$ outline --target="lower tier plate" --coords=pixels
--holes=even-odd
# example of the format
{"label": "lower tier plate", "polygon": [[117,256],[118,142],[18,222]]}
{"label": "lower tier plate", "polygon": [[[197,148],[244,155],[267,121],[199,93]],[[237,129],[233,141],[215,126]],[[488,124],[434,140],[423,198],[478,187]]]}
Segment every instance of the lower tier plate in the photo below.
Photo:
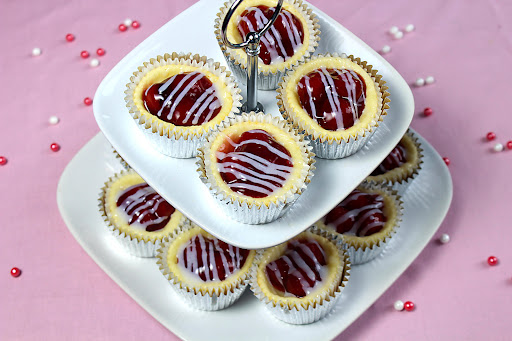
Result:
{"label": "lower tier plate", "polygon": [[452,183],[449,171],[440,156],[423,138],[419,137],[424,153],[424,163],[419,174],[402,197],[404,202],[404,215],[401,227],[390,243],[389,247],[376,259],[366,264],[353,266],[349,282],[336,307],[327,317],[313,324],[302,326],[292,326],[277,320],[267,313],[264,307],[248,289],[239,301],[225,310],[214,312],[205,312],[192,309],[182,302],[159,271],[155,259],[143,259],[132,256],[119,247],[107,229],[97,209],[97,202],[100,189],[108,178],[122,169],[109,143],[100,132],[74,157],[61,176],[57,191],[57,201],[60,212],[71,233],[85,250],[106,273],[137,302],[161,323],[178,336],[187,340],[264,340],[279,340],[284,336],[294,340],[329,340],[339,334],[361,315],[398,278],[420,253],[439,227],[447,212],[452,198]]}

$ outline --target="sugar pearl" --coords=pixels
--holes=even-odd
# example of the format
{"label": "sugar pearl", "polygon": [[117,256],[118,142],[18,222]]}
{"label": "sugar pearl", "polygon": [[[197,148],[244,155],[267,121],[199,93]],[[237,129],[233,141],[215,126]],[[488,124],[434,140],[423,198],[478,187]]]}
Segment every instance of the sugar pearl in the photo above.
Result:
{"label": "sugar pearl", "polygon": [[92,60],[91,58],[90,65],[92,67],[96,67],[100,65],[100,61],[98,59],[94,58]]}
{"label": "sugar pearl", "polygon": [[120,24],[118,27],[118,30],[122,32],[125,32],[127,29],[129,27],[124,24]]}
{"label": "sugar pearl", "polygon": [[0,156],[0,166],[6,165],[8,160],[7,159],[6,157],[2,156]]}
{"label": "sugar pearl", "polygon": [[498,261],[498,258],[494,256],[490,256],[489,258],[488,256],[487,262],[490,266],[494,266],[497,265]]}
{"label": "sugar pearl", "polygon": [[394,309],[398,311],[402,311],[404,309],[404,305],[403,301],[399,300],[395,301],[394,305]]}
{"label": "sugar pearl", "polygon": [[393,35],[397,33],[398,31],[399,33],[399,28],[397,26],[393,26],[389,29],[389,33]]}
{"label": "sugar pearl", "polygon": [[428,76],[425,80],[426,84],[433,84],[435,82],[435,78],[432,76]]}
{"label": "sugar pearl", "polygon": [[493,148],[495,152],[499,152],[503,151],[504,147],[501,143],[496,143]]}
{"label": "sugar pearl", "polygon": [[36,47],[34,49],[33,47],[32,54],[33,56],[37,56],[41,55],[42,51],[40,48]]}
{"label": "sugar pearl", "polygon": [[495,139],[496,138],[496,134],[493,132],[488,132],[486,136],[486,139],[489,141],[491,141]]}
{"label": "sugar pearl", "polygon": [[49,123],[52,125],[57,125],[55,124],[59,123],[60,119],[56,116],[51,116],[49,119]]}
{"label": "sugar pearl", "polygon": [[395,39],[402,39],[404,34],[403,33],[402,31],[399,31],[395,33],[394,36]]}
{"label": "sugar pearl", "polygon": [[508,141],[506,145],[509,150],[512,150],[512,140]]}
{"label": "sugar pearl", "polygon": [[390,52],[391,51],[391,47],[388,45],[386,45],[382,47],[381,52],[382,54],[386,54]]}
{"label": "sugar pearl", "polygon": [[124,23],[124,25],[128,27],[129,25],[130,27],[133,21],[129,18],[128,18],[126,19],[125,19],[123,23]]}
{"label": "sugar pearl", "polygon": [[406,301],[404,304],[404,309],[409,312],[414,310],[415,309],[415,305],[414,303],[410,301]]}
{"label": "sugar pearl", "polygon": [[446,234],[442,234],[439,239],[441,243],[445,244],[449,242],[450,241],[450,237],[449,235],[445,233]]}
{"label": "sugar pearl", "polygon": [[21,274],[21,270],[19,268],[15,267],[13,267],[10,272],[12,277],[18,278]]}
{"label": "sugar pearl", "polygon": [[140,23],[137,21],[133,21],[131,25],[133,27],[131,28],[138,29],[140,27]]}
{"label": "sugar pearl", "polygon": [[65,36],[66,41],[71,42],[75,40],[75,36],[72,34],[70,33]]}
{"label": "sugar pearl", "polygon": [[405,27],[405,31],[409,33],[410,32],[411,32],[415,30],[415,26],[413,24],[409,24]]}
{"label": "sugar pearl", "polygon": [[56,143],[52,143],[50,146],[51,151],[56,152],[58,152],[60,149],[60,145]]}
{"label": "sugar pearl", "polygon": [[425,84],[425,80],[422,78],[418,78],[417,80],[416,78],[415,85],[418,87],[424,86]]}

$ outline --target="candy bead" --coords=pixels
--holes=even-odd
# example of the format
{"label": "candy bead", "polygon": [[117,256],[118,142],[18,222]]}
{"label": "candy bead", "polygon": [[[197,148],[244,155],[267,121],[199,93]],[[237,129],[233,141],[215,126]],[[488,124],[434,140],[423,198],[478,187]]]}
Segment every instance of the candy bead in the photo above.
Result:
{"label": "candy bead", "polygon": [[0,166],[2,166],[8,163],[6,162],[8,161],[6,157],[2,156],[0,156]]}
{"label": "candy bead", "polygon": [[66,41],[71,42],[75,40],[75,36],[72,34],[70,33],[65,36]]}
{"label": "candy bead", "polygon": [[84,50],[80,53],[81,58],[85,59],[89,57],[90,55],[88,51]]}
{"label": "candy bead", "polygon": [[10,272],[12,277],[18,278],[21,274],[21,270],[19,268],[15,267],[13,267]]}
{"label": "candy bead", "polygon": [[405,28],[405,32],[408,32],[409,33],[415,30],[415,26],[412,24],[408,24]]}
{"label": "candy bead", "polygon": [[32,54],[33,56],[37,56],[41,55],[42,51],[40,48],[36,47],[34,49],[33,47]]}
{"label": "candy bead", "polygon": [[506,145],[509,150],[512,150],[512,140],[508,141]]}
{"label": "candy bead", "polygon": [[125,32],[126,31],[128,27],[124,24],[120,24],[118,27],[118,30],[122,32]]}
{"label": "candy bead", "polygon": [[427,116],[431,116],[433,114],[433,110],[429,107],[426,107],[423,112],[424,116],[429,117]]}
{"label": "candy bead", "polygon": [[496,143],[493,148],[493,149],[495,152],[499,152],[503,151],[504,147],[501,143]]}
{"label": "candy bead", "polygon": [[129,25],[130,27],[133,21],[131,19],[127,18],[128,19],[125,19],[123,23],[124,23],[124,25],[128,27]]}
{"label": "candy bead", "polygon": [[425,84],[425,80],[423,78],[419,78],[415,81],[415,85],[418,87],[424,86]]}
{"label": "candy bead", "polygon": [[106,51],[102,48],[98,48],[96,52],[98,56],[102,56],[105,55]]}
{"label": "candy bead", "polygon": [[386,45],[382,47],[381,52],[382,54],[386,54],[390,52],[391,51],[391,47],[388,45]]}
{"label": "candy bead", "polygon": [[98,59],[94,58],[92,60],[91,58],[90,65],[92,67],[96,67],[100,65],[100,61]]}
{"label": "candy bead", "polygon": [[56,152],[58,152],[60,149],[60,145],[56,143],[52,143],[50,146],[51,151]]}
{"label": "candy bead", "polygon": [[140,27],[140,23],[137,21],[133,21],[131,25],[133,27],[131,28],[138,29]]}
{"label": "candy bead", "polygon": [[90,106],[93,102],[91,98],[87,97],[83,99],[83,101],[85,105]]}
{"label": "candy bead", "polygon": [[415,309],[415,306],[413,302],[409,301],[408,301],[404,303],[404,308],[405,310],[410,312],[411,311]]}
{"label": "candy bead", "polygon": [[497,257],[493,256],[489,256],[491,257],[488,257],[487,262],[490,266],[494,266],[497,265],[498,261]]}
{"label": "candy bead", "polygon": [[488,132],[486,136],[486,139],[489,141],[491,141],[495,139],[496,138],[496,134],[493,132]]}
{"label": "candy bead", "polygon": [[60,121],[58,117],[56,116],[51,116],[49,119],[49,123],[52,125],[56,125]]}
{"label": "candy bead", "polygon": [[445,244],[449,242],[450,240],[450,236],[447,234],[445,233],[441,235],[439,239],[441,243]]}
{"label": "candy bead", "polygon": [[393,35],[397,33],[398,31],[399,33],[399,28],[397,26],[393,26],[389,29],[389,33]]}
{"label": "candy bead", "polygon": [[426,84],[433,84],[435,82],[435,78],[432,76],[428,76],[425,80]]}
{"label": "candy bead", "polygon": [[394,305],[394,309],[398,311],[402,311],[404,308],[404,303],[400,300],[396,300],[398,301],[395,301]]}
{"label": "candy bead", "polygon": [[445,157],[443,157],[443,160],[447,166],[449,166],[451,162],[449,158]]}
{"label": "candy bead", "polygon": [[403,33],[402,31],[399,31],[395,33],[394,36],[395,39],[402,39],[404,34]]}

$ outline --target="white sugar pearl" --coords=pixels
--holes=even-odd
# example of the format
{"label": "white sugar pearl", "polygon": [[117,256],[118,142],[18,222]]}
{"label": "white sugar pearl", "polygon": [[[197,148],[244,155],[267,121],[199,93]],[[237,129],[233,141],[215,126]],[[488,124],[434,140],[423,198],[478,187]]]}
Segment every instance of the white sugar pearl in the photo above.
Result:
{"label": "white sugar pearl", "polygon": [[399,31],[395,33],[394,36],[395,39],[402,39],[404,34],[403,33],[402,31]]}
{"label": "white sugar pearl", "polygon": [[90,61],[90,66],[92,67],[96,67],[100,65],[100,61],[98,59],[94,58]]}
{"label": "white sugar pearl", "polygon": [[409,24],[405,27],[405,31],[409,33],[410,32],[411,32],[415,30],[415,26],[413,24]]}
{"label": "white sugar pearl", "polygon": [[495,150],[493,151],[499,152],[503,151],[504,147],[501,143],[496,143],[493,148]]}
{"label": "white sugar pearl", "polygon": [[432,76],[428,76],[425,80],[426,84],[431,84],[435,82],[435,78]]}
{"label": "white sugar pearl", "polygon": [[389,29],[389,33],[393,35],[397,33],[398,31],[399,33],[399,28],[397,26],[393,26]]}
{"label": "white sugar pearl", "polygon": [[394,306],[395,310],[400,311],[402,311],[404,308],[404,304],[401,300],[397,300],[394,304]]}
{"label": "white sugar pearl", "polygon": [[441,235],[439,239],[441,243],[445,244],[449,242],[450,240],[450,236],[447,234],[445,233]]}
{"label": "white sugar pearl", "polygon": [[57,116],[51,116],[49,119],[49,123],[53,125],[57,124],[60,120]]}
{"label": "white sugar pearl", "polygon": [[131,26],[131,25],[133,21],[131,19],[127,18],[128,19],[125,19],[123,23],[128,27]]}
{"label": "white sugar pearl", "polygon": [[425,80],[423,78],[419,78],[415,81],[415,85],[419,87],[424,86],[425,84]]}
{"label": "white sugar pearl", "polygon": [[386,54],[390,52],[391,51],[391,47],[388,45],[386,45],[382,47],[381,52],[382,54]]}
{"label": "white sugar pearl", "polygon": [[41,55],[42,52],[40,48],[36,47],[34,49],[33,47],[32,54],[33,56],[37,56]]}

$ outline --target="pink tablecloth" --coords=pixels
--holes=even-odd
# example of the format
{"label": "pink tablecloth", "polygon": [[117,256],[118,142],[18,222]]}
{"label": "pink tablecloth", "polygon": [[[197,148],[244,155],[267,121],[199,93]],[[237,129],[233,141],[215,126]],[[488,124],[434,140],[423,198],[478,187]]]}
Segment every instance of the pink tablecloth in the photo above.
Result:
{"label": "pink tablecloth", "polygon": [[[389,44],[393,51],[385,56],[411,84],[418,77],[435,76],[436,84],[413,89],[418,113],[411,124],[443,155],[451,159],[450,169],[454,180],[454,197],[451,209],[436,238],[442,233],[450,233],[452,241],[442,246],[434,239],[405,273],[375,304],[338,338],[346,340],[373,339],[398,340],[509,339],[512,289],[512,227],[510,222],[512,151],[491,152],[494,143],[512,140],[512,116],[510,112],[510,61],[512,57],[512,2],[495,0],[359,1],[311,0],[313,4],[333,17],[377,50]],[[99,131],[90,108],[83,104],[84,97],[93,95],[101,79],[124,55],[159,27],[192,4],[193,0],[177,1],[152,0],[146,1],[15,1],[1,0],[0,5],[0,65],[2,104],[1,114],[0,154],[9,160],[0,170],[2,236],[0,240],[0,340],[17,340],[102,340],[141,339],[164,340],[176,338],[124,293],[87,255],[75,241],[60,218],[55,199],[58,179],[65,166],[79,149]],[[107,50],[98,68],[89,67],[89,60],[80,59],[80,50],[88,50],[93,56],[99,46]],[[393,25],[403,28],[412,22],[417,29],[400,40],[393,40],[387,31]],[[412,313],[394,311],[392,305],[398,299],[415,301],[417,309]],[[116,27],[127,17],[140,21],[141,28],[120,33]],[[489,267],[485,261],[490,254],[499,257],[499,266]],[[427,119],[419,114],[426,105],[432,107],[435,113]],[[14,265],[23,270],[20,278],[12,278],[8,273]],[[482,140],[488,131],[494,131],[498,137],[493,143]],[[54,114],[61,118],[59,125],[50,126],[47,119]],[[55,154],[48,148],[53,141],[63,148]],[[63,37],[71,31],[77,39],[69,44]],[[42,48],[42,56],[31,57],[33,47]]]}

